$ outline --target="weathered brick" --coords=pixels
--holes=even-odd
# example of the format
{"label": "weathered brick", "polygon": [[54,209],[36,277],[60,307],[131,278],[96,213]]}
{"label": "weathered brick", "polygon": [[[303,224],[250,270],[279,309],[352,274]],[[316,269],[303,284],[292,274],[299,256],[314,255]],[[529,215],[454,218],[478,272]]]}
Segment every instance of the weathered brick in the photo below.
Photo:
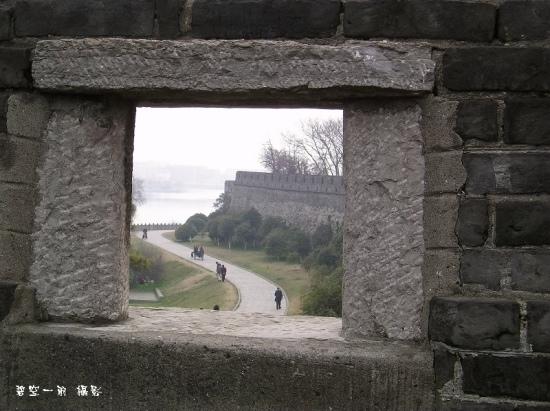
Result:
{"label": "weathered brick", "polygon": [[498,36],[502,41],[535,40],[550,38],[550,3],[546,0],[508,0],[501,5],[499,10],[498,29]]}
{"label": "weathered brick", "polygon": [[0,321],[4,319],[8,314],[14,299],[15,291],[18,284],[11,282],[0,281]]}
{"label": "weathered brick", "polygon": [[519,154],[499,153],[464,153],[463,158],[463,163],[467,173],[466,192],[470,194],[490,194],[495,193],[518,194],[527,194],[550,193],[550,153],[544,152],[537,153],[523,153]]}
{"label": "weathered brick", "polygon": [[7,130],[7,118],[8,102],[9,94],[7,93],[0,93],[0,133],[5,133]]}
{"label": "weathered brick", "polygon": [[6,40],[10,38],[11,15],[11,10],[6,7],[0,7],[0,40]]}
{"label": "weathered brick", "polygon": [[31,138],[39,139],[44,131],[50,115],[50,108],[48,100],[42,94],[32,93],[18,93],[10,95],[8,100],[7,123],[7,131],[9,134]]}
{"label": "weathered brick", "polygon": [[456,355],[441,347],[436,347],[434,350],[434,371],[435,383],[436,389],[440,389],[449,381],[454,378],[454,369],[457,359]]}
{"label": "weathered brick", "polygon": [[529,400],[550,401],[550,357],[531,355],[501,355],[495,356],[481,353],[474,356],[466,355],[461,360],[463,372],[463,389],[465,393],[478,395],[486,397],[496,397],[507,396]]}
{"label": "weathered brick", "polygon": [[449,151],[451,152],[429,153],[425,155],[426,168],[425,187],[426,193],[458,193],[466,181],[466,173],[462,164],[462,151]]}
{"label": "weathered brick", "polygon": [[460,103],[458,108],[455,131],[465,140],[470,139],[475,139],[489,142],[496,141],[498,137],[497,116],[497,102],[493,100],[467,100]]}
{"label": "weathered brick", "polygon": [[550,293],[550,254],[540,252],[538,253],[526,251],[513,253],[511,257],[511,277],[512,279],[511,288],[517,290],[546,293]]}
{"label": "weathered brick", "polygon": [[2,263],[0,266],[0,279],[4,280],[23,281],[28,277],[28,273],[31,261],[31,239],[30,235],[3,231],[0,231],[0,260]]}
{"label": "weathered brick", "polygon": [[510,99],[506,101],[505,115],[504,120],[504,141],[509,144],[549,145],[550,145],[550,123],[548,119],[550,116],[550,99],[546,98],[532,98],[524,99]]}
{"label": "weathered brick", "polygon": [[497,350],[519,347],[519,306],[514,302],[505,300],[453,297],[436,297],[431,300],[430,309],[429,334],[431,339],[457,347],[471,349],[490,349]]}
{"label": "weathered brick", "polygon": [[457,91],[493,90],[514,91],[550,91],[550,48],[544,47],[532,47],[528,48],[512,47],[475,47],[471,48],[450,48],[443,55],[443,82],[446,88]]}
{"label": "weathered brick", "polygon": [[345,0],[344,5],[344,32],[346,36],[362,38],[382,37],[401,38],[453,39],[471,41],[489,41],[493,38],[496,14],[495,6],[485,3],[470,3],[462,1],[416,0]]}
{"label": "weathered brick", "polygon": [[528,319],[527,333],[528,343],[532,345],[534,351],[543,352],[550,352],[550,301],[528,301],[527,306],[527,321]]}
{"label": "weathered brick", "polygon": [[238,38],[270,38],[283,37],[290,38],[323,37],[334,35],[339,22],[340,0],[281,0],[277,1],[267,0],[195,0],[192,7],[191,30],[194,37],[231,39]]}
{"label": "weathered brick", "polygon": [[460,200],[457,225],[456,229],[459,242],[461,245],[470,246],[480,246],[484,244],[488,236],[489,219],[488,210],[488,203],[487,199],[477,199],[468,198]]}
{"label": "weathered brick", "polygon": [[463,251],[460,261],[460,279],[463,284],[477,284],[482,285],[488,289],[497,290],[501,289],[501,279],[505,277],[509,270],[509,260],[506,254],[496,250],[476,250],[468,249]]}
{"label": "weathered brick", "polygon": [[450,248],[458,246],[458,240],[455,232],[455,228],[458,216],[458,199],[456,195],[441,195],[443,196],[425,198],[424,203],[424,240],[426,248]]}
{"label": "weathered brick", "polygon": [[36,180],[36,168],[40,159],[41,147],[38,143],[25,139],[18,138],[0,133],[0,181],[7,182],[33,184]]}
{"label": "weathered brick", "polygon": [[0,47],[0,88],[27,88],[31,86],[30,75],[31,61],[30,63],[31,48],[29,47],[17,45],[4,45]]}
{"label": "weathered brick", "polygon": [[180,18],[182,11],[183,13],[184,0],[158,0],[155,2],[156,8],[156,17],[158,21],[159,29],[159,34],[161,39],[176,39],[180,34]]}
{"label": "weathered brick", "polygon": [[495,245],[500,246],[546,245],[550,244],[550,201],[535,199],[524,200],[506,201],[497,203],[495,208],[496,214],[496,228]]}
{"label": "weathered brick", "polygon": [[149,37],[153,35],[154,15],[154,0],[119,0],[115,1],[105,0],[19,0],[16,4],[14,13],[15,21],[15,35],[21,37],[37,37],[51,35],[87,37],[85,36],[114,36]]}
{"label": "weathered brick", "polygon": [[35,193],[30,187],[22,185],[16,185],[0,183],[0,229],[24,233],[31,233],[34,221],[34,217]]}

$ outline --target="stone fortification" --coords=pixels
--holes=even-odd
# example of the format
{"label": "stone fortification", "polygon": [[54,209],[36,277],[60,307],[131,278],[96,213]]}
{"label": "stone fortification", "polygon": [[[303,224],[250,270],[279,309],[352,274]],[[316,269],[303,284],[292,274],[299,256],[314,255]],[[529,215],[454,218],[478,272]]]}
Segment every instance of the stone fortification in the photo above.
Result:
{"label": "stone fortification", "polygon": [[235,212],[245,211],[253,207],[264,216],[274,216],[281,217],[290,224],[298,226],[307,231],[312,231],[321,224],[328,222],[335,224],[342,222],[344,213],[344,186],[342,177],[321,175],[317,176],[294,175],[238,171],[235,181],[226,181],[226,193],[230,195],[231,201],[230,211]]}

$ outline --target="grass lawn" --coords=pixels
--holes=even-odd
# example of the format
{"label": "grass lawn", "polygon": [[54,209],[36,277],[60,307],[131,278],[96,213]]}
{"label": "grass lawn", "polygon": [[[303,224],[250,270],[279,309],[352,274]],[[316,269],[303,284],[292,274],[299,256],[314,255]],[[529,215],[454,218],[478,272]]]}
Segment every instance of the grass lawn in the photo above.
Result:
{"label": "grass lawn", "polygon": [[[288,314],[293,315],[298,315],[302,314],[301,303],[301,297],[309,291],[310,287],[310,274],[299,264],[295,264],[282,261],[276,261],[267,256],[263,250],[252,250],[230,249],[216,246],[207,235],[194,238],[192,242],[184,243],[192,248],[193,244],[202,244],[206,249],[207,254],[256,273],[276,283],[282,287],[288,296]],[[164,235],[175,242],[174,233],[168,233]]]}
{"label": "grass lawn", "polygon": [[222,283],[216,280],[215,275],[209,271],[188,262],[153,245],[133,237],[131,241],[134,248],[146,255],[162,255],[164,273],[162,281],[152,284],[142,284],[131,288],[136,291],[153,291],[156,287],[162,291],[164,298],[157,302],[131,302],[131,306],[154,307],[170,307],[211,309],[215,304],[219,305],[221,310],[232,310],[237,302],[238,296],[236,288],[229,282]]}

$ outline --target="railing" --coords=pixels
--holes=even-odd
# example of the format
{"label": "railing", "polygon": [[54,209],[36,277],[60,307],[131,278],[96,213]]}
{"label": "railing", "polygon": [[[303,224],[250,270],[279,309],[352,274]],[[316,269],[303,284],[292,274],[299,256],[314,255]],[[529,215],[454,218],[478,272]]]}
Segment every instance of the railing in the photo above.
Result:
{"label": "railing", "polygon": [[143,229],[147,229],[148,231],[163,230],[174,230],[183,225],[184,224],[178,223],[148,223],[144,224],[135,224],[131,225],[131,230],[134,231],[142,231]]}

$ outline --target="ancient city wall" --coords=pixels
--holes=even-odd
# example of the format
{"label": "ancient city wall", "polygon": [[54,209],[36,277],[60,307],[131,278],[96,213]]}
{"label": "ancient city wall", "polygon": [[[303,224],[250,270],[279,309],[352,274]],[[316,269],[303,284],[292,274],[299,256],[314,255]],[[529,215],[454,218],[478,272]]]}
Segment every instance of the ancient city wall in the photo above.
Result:
{"label": "ancient city wall", "polygon": [[280,217],[289,223],[310,232],[323,223],[337,224],[342,223],[344,214],[344,186],[342,177],[330,176],[283,175],[270,173],[237,171],[235,181],[226,182],[226,193],[230,195],[231,200],[230,211],[235,212],[245,211],[253,207],[264,216],[271,216]]}
{"label": "ancient city wall", "polygon": [[[436,410],[542,410],[550,408],[550,217],[550,64],[550,2],[543,0],[118,0],[11,0],[0,3],[0,317],[5,325],[48,318],[48,301],[67,305],[58,314],[81,321],[102,305],[101,284],[114,284],[109,305],[120,314],[124,312],[124,272],[112,273],[114,254],[121,264],[127,215],[123,198],[129,199],[128,177],[132,158],[122,152],[119,114],[110,103],[115,95],[129,107],[152,100],[165,104],[243,104],[344,107],[346,181],[344,333],[347,337],[401,339],[417,341],[417,350],[432,350]],[[37,408],[31,397],[15,403],[14,382],[31,374],[62,378],[66,368],[74,378],[93,380],[98,370],[108,375],[112,357],[123,357],[127,376],[140,380],[136,369],[159,376],[145,386],[151,392],[172,382],[173,369],[160,371],[155,357],[144,366],[142,354],[124,358],[127,352],[153,352],[150,340],[114,336],[87,338],[90,331],[53,336],[33,326],[1,330],[0,409]],[[365,359],[367,372],[350,377],[357,359],[339,366],[338,379],[331,379],[333,358],[320,362],[312,355],[316,378],[337,385],[342,396],[336,407],[384,409],[414,409],[414,405],[379,400],[399,396],[400,388],[390,389],[369,397],[368,383],[361,379],[382,369],[406,391],[418,386],[405,368],[390,366],[374,354]],[[320,407],[333,404],[329,395],[301,375],[309,360],[298,354],[288,356],[304,367],[294,369],[282,354],[263,358],[264,375],[276,374],[281,361],[299,399],[305,391]],[[243,348],[244,361],[228,362],[234,351],[197,345],[192,357],[215,356],[218,374],[238,379],[260,354]],[[182,372],[179,386],[190,387],[190,407],[222,409],[227,400],[208,397],[213,378]],[[277,397],[269,397],[269,381],[249,379],[242,387],[251,397],[263,395],[263,408],[278,408]],[[129,403],[151,409],[149,392],[127,397],[120,386],[113,401],[103,398],[103,408]],[[113,145],[117,165],[99,157],[94,135]],[[58,261],[53,253],[64,240],[75,249]],[[89,270],[89,256],[78,244],[103,259],[96,270]],[[343,361],[349,348],[321,348]],[[50,409],[80,408],[73,403],[57,401]],[[41,354],[44,347],[63,346],[64,356],[56,357],[57,348]],[[75,365],[74,359],[93,346],[95,351]],[[37,288],[50,290],[48,299],[35,298]],[[58,367],[28,369],[47,360]],[[160,71],[154,60],[168,50]],[[416,403],[416,409],[429,409],[430,399]],[[101,221],[106,214],[113,226],[107,232]],[[178,40],[173,43],[144,43],[140,40]],[[60,165],[63,179],[49,178]],[[246,39],[231,46],[217,40]],[[64,298],[76,290],[83,300]],[[106,201],[87,202],[94,193]],[[190,64],[178,64],[177,57],[184,55]],[[174,345],[175,364],[182,346]],[[84,44],[74,39],[97,38]],[[126,52],[133,58],[115,60]],[[107,63],[91,65],[86,58]],[[71,168],[77,160],[86,167]],[[56,44],[55,38],[74,40]],[[282,404],[292,405],[290,394]],[[404,351],[407,361],[415,356]],[[124,156],[125,172],[119,167]]]}

